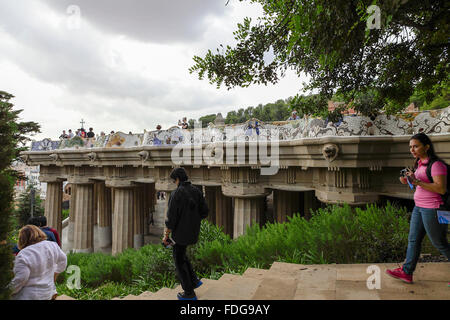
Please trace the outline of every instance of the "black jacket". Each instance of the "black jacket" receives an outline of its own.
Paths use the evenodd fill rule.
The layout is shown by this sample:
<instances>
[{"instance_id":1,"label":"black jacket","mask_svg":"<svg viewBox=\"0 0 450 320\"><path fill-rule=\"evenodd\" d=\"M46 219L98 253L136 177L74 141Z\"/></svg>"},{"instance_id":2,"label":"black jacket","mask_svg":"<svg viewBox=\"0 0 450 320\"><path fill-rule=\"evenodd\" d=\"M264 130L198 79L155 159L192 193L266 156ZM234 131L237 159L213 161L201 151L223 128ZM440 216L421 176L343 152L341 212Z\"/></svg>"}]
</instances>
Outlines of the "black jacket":
<instances>
[{"instance_id":1,"label":"black jacket","mask_svg":"<svg viewBox=\"0 0 450 320\"><path fill-rule=\"evenodd\" d=\"M181 182L175 191L171 193L169 200L168 207L167 218L165 224L168 229L172 230L172 238L177 244L184 245L189 245L197 243L200 230L200 221L208 216L208 207L201 191L192 185L191 182L185 181L187 182Z\"/></svg>"}]
</instances>

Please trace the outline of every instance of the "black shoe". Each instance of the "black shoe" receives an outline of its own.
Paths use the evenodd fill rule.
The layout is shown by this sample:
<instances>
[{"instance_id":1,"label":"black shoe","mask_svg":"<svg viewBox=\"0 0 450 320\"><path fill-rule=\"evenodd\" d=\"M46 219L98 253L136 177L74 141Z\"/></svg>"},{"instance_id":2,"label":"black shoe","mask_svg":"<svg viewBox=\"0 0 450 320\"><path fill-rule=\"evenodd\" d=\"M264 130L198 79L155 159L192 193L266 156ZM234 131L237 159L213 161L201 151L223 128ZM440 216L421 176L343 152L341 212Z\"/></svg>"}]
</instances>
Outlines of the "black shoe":
<instances>
[{"instance_id":1,"label":"black shoe","mask_svg":"<svg viewBox=\"0 0 450 320\"><path fill-rule=\"evenodd\" d=\"M188 295L184 292L180 293L178 293L177 296L178 300L197 300L197 298L195 292L189 295Z\"/></svg>"}]
</instances>

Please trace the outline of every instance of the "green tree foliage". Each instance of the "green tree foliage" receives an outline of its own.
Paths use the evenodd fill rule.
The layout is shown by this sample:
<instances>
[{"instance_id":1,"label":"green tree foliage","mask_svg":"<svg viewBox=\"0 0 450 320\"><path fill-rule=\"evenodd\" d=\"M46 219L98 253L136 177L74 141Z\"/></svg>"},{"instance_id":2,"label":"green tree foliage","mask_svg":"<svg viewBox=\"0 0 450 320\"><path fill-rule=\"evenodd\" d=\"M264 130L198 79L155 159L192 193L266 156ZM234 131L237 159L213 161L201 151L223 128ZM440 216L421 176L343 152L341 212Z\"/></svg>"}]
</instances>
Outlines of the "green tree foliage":
<instances>
[{"instance_id":1,"label":"green tree foliage","mask_svg":"<svg viewBox=\"0 0 450 320\"><path fill-rule=\"evenodd\" d=\"M434 86L432 90L426 91L415 90L414 94L410 98L409 102L414 104L422 110L426 110L446 108L450 105L450 89L448 81L445 81L442 85L438 85ZM431 101L432 102L426 102Z\"/></svg>"},{"instance_id":2,"label":"green tree foliage","mask_svg":"<svg viewBox=\"0 0 450 320\"><path fill-rule=\"evenodd\" d=\"M206 128L210 122L214 123L214 121L216 118L216 114L211 114L199 118L198 121L202 123L202 128Z\"/></svg>"},{"instance_id":3,"label":"green tree foliage","mask_svg":"<svg viewBox=\"0 0 450 320\"><path fill-rule=\"evenodd\" d=\"M204 57L195 56L190 72L197 73L200 79L206 78L218 87L224 85L229 89L237 86L246 87L255 84L277 83L288 69L293 69L299 76L305 74L312 80L304 86L305 90L319 90L314 113L327 112L326 102L335 94L343 94L347 101L358 100L357 94L371 97L370 110L360 110L365 113L373 112L385 107L388 112L395 112L404 108L414 91L425 92L440 88L443 82L447 80L449 68L448 57L449 41L448 1L442 0L280 0L246 0L262 6L263 14L255 23L248 17L238 25L234 35L237 44L233 47L220 45L216 52L209 50ZM380 20L379 28L373 23L378 16ZM266 53L273 51L273 59L268 59ZM371 5L376 5L380 14L372 10ZM431 103L431 96L427 94L427 103ZM363 104L357 104L357 109Z\"/></svg>"},{"instance_id":4,"label":"green tree foliage","mask_svg":"<svg viewBox=\"0 0 450 320\"><path fill-rule=\"evenodd\" d=\"M245 109L241 108L237 111L232 111L228 112L225 121L226 124L232 124L243 123L253 118L257 119L264 122L279 121L283 121L289 118L291 111L291 105L292 99L291 98L284 100L280 99L273 103L269 103L264 105L260 104L256 107L249 106Z\"/></svg>"},{"instance_id":5,"label":"green tree foliage","mask_svg":"<svg viewBox=\"0 0 450 320\"><path fill-rule=\"evenodd\" d=\"M24 144L28 139L25 135L39 131L39 125L33 122L19 122L19 115L22 110L13 110L13 104L9 101L14 97L10 94L0 90L0 146L1 150L0 155L0 300L8 299L10 294L7 286L12 278L12 262L13 256L11 253L11 245L7 240L11 231L11 219L13 211L13 188L18 174L10 168L11 163L19 157L19 152L25 150Z\"/></svg>"},{"instance_id":6,"label":"green tree foliage","mask_svg":"<svg viewBox=\"0 0 450 320\"><path fill-rule=\"evenodd\" d=\"M17 208L15 211L15 213L19 227L23 227L31 216L31 189L35 187L32 186L28 186L26 191L21 194L18 199ZM44 209L42 206L42 201L40 198L39 192L35 190L35 197L33 211L33 216L40 216L44 215Z\"/></svg>"}]
</instances>

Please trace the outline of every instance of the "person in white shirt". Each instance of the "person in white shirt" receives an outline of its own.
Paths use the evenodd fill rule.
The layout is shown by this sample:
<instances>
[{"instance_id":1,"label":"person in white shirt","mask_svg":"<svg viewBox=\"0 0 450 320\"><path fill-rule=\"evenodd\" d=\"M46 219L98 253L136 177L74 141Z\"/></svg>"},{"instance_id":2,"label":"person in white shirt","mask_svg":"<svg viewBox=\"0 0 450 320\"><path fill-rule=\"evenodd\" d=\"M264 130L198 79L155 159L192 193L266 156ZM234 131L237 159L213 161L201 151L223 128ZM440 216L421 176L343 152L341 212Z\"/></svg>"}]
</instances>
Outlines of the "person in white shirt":
<instances>
[{"instance_id":1,"label":"person in white shirt","mask_svg":"<svg viewBox=\"0 0 450 320\"><path fill-rule=\"evenodd\" d=\"M294 110L291 115L288 119L288 121L295 120L300 120L300 118L297 114L297 112L298 111Z\"/></svg>"},{"instance_id":2,"label":"person in white shirt","mask_svg":"<svg viewBox=\"0 0 450 320\"><path fill-rule=\"evenodd\" d=\"M68 138L71 139L74 137L74 134L70 128L68 131Z\"/></svg>"},{"instance_id":3,"label":"person in white shirt","mask_svg":"<svg viewBox=\"0 0 450 320\"><path fill-rule=\"evenodd\" d=\"M9 286L12 290L12 300L52 300L57 296L55 281L59 273L63 272L67 265L67 257L56 242L47 241L47 235L37 227L33 225L25 225L19 232L18 246L20 250L14 261L14 277Z\"/></svg>"}]
</instances>

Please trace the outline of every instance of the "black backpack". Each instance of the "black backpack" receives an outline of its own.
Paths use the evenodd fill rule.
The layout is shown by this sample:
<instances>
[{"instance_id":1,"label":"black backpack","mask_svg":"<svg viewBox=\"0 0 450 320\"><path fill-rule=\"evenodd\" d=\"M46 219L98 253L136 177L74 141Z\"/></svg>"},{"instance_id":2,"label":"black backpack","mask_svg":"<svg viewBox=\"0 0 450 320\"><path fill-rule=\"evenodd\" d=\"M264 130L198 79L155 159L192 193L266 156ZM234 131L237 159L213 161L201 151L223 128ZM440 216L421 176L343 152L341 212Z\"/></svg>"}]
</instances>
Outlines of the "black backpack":
<instances>
[{"instance_id":1,"label":"black backpack","mask_svg":"<svg viewBox=\"0 0 450 320\"><path fill-rule=\"evenodd\" d=\"M431 175L431 169L434 162L439 161L445 164L447 168L447 181L446 192L442 197L444 203L443 204L440 209L446 210L450 210L450 166L443 161L439 159L430 159L430 160L427 165L426 172L426 174L430 182L433 183L433 179Z\"/></svg>"}]
</instances>

